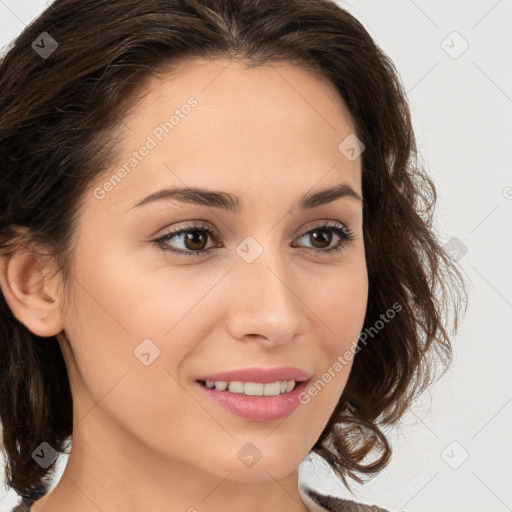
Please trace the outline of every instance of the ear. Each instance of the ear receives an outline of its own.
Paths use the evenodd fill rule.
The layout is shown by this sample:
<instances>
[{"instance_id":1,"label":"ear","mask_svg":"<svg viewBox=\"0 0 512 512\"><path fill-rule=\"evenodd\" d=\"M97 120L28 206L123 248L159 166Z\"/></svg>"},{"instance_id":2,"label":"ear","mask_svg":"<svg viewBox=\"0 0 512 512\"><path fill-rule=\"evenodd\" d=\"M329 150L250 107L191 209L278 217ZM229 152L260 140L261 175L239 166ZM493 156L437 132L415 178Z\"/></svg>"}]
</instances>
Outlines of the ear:
<instances>
[{"instance_id":1,"label":"ear","mask_svg":"<svg viewBox=\"0 0 512 512\"><path fill-rule=\"evenodd\" d=\"M44 266L42 265L40 255L33 251L25 248L16 250L0 257L0 285L6 301L15 317L33 333L42 337L49 337L60 333L64 328L59 304L55 294L57 288L45 280Z\"/></svg>"}]
</instances>

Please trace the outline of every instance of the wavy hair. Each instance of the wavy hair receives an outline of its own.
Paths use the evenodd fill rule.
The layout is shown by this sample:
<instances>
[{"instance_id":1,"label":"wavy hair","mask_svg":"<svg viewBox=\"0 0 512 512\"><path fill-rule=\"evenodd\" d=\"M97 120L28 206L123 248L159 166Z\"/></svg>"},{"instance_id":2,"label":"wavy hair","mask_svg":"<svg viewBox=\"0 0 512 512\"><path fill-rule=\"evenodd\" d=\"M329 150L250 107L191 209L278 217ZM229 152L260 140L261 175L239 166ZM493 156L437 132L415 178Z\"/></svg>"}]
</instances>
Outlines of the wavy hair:
<instances>
[{"instance_id":1,"label":"wavy hair","mask_svg":"<svg viewBox=\"0 0 512 512\"><path fill-rule=\"evenodd\" d=\"M338 403L312 451L323 458L347 486L347 476L363 484L362 476L378 473L390 460L392 449L382 429L398 422L416 396L431 383L439 360L445 370L452 359L450 322L456 332L467 290L459 268L442 247L432 226L436 194L434 184L419 163L407 98L395 66L356 18L330 0L56 0L15 39L0 64L0 256L25 248L44 247L57 263L67 290L84 190L116 161L122 118L137 100L136 91L144 79L190 58L242 58L255 67L268 62L286 61L306 67L332 83L351 114L356 133L366 148L362 154L363 228L369 283L369 296L363 330L372 328L395 302L403 309L355 355L349 379ZM42 469L30 455L44 439L58 452L65 453L65 445L73 430L72 400L67 371L56 337L41 338L29 331L14 315L0 293L0 416L2 421L7 484L23 496L47 484L55 464ZM59 44L53 53L42 56L32 44L46 38L45 31ZM17 225L28 228L18 236L12 228Z\"/></svg>"}]
</instances>

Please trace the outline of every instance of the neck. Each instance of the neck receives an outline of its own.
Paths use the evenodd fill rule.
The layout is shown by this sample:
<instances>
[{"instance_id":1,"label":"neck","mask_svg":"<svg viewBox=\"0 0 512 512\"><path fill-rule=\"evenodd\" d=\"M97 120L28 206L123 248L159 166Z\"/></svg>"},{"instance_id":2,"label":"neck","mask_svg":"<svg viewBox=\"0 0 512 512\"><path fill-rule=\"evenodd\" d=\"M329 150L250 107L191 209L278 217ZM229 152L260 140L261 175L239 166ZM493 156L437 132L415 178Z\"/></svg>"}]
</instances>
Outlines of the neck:
<instances>
[{"instance_id":1,"label":"neck","mask_svg":"<svg viewBox=\"0 0 512 512\"><path fill-rule=\"evenodd\" d=\"M281 478L273 478L271 468L266 468L262 477L262 465L259 472L254 471L254 480L248 472L247 482L230 479L230 471L219 472L215 474L175 459L171 454L156 453L152 448L141 444L127 431L114 424L103 416L99 407L95 407L80 421L75 421L71 450L64 473L54 489L33 504L32 512L51 512L71 509L76 512L108 512L122 510L128 512L140 512L140 510L198 512L273 512L280 509L289 512L304 512L308 509L301 499L298 487L298 469Z\"/></svg>"}]
</instances>

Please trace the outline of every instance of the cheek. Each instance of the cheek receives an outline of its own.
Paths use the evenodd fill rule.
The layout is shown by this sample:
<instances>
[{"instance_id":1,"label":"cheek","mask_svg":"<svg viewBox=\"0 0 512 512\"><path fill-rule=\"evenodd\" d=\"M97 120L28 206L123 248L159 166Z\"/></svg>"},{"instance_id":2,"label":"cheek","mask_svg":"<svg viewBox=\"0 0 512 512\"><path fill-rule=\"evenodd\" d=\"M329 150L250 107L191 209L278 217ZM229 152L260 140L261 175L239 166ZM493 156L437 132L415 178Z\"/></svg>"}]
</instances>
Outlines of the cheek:
<instances>
[{"instance_id":1,"label":"cheek","mask_svg":"<svg viewBox=\"0 0 512 512\"><path fill-rule=\"evenodd\" d=\"M368 279L365 265L354 265L351 269L333 273L329 279L316 279L317 284L323 283L324 286L310 287L304 293L305 301L310 309L316 313L309 317L317 323L310 327L314 333L314 339L317 344L318 363L315 368L316 380L310 384L301 401L314 409L320 423L325 423L336 406L348 380L353 363L354 354L364 322L366 312L368 293Z\"/></svg>"},{"instance_id":2,"label":"cheek","mask_svg":"<svg viewBox=\"0 0 512 512\"><path fill-rule=\"evenodd\" d=\"M315 280L316 286L311 286L311 277L306 277L303 283L303 294L305 303L314 311L319 322L323 325L326 336L322 336L326 353L336 356L355 340L356 342L363 326L366 313L368 294L368 279L366 267L363 260L359 260L356 264L344 266L331 271L328 275L317 275Z\"/></svg>"},{"instance_id":3,"label":"cheek","mask_svg":"<svg viewBox=\"0 0 512 512\"><path fill-rule=\"evenodd\" d=\"M197 312L194 307L211 286L207 282L195 287L184 277L167 282L151 279L151 273L130 264L125 266L119 259L115 261L103 253L97 260L82 265L76 273L75 306L66 316L65 332L72 348L72 362L68 367L73 377L75 413L82 427L86 429L93 416L88 413L95 408L124 430L143 440L156 450L165 446L175 451L174 456L179 456L179 448L169 442L169 433L173 432L173 438L186 439L190 436L199 436L197 418L204 418L205 413L178 380L178 373L181 363L192 349L197 335L192 327L198 323L190 320Z\"/></svg>"},{"instance_id":4,"label":"cheek","mask_svg":"<svg viewBox=\"0 0 512 512\"><path fill-rule=\"evenodd\" d=\"M123 259L121 251L102 251L101 256L94 259L81 261L77 272L76 301L78 310L72 314L81 320L80 329L84 335L88 334L91 342L96 342L104 348L105 342L113 348L119 339L117 348L122 350L133 349L146 338L153 339L162 350L175 331L183 328L183 321L189 322L189 318L201 312L200 301L219 278L218 273L194 270L193 266L178 267L172 272L166 271L164 261L157 262L163 268L156 268L136 255L130 254Z\"/></svg>"},{"instance_id":5,"label":"cheek","mask_svg":"<svg viewBox=\"0 0 512 512\"><path fill-rule=\"evenodd\" d=\"M113 251L102 250L94 259L94 251L82 253L75 270L74 307L65 315L65 332L72 347L72 353L83 388L79 392L84 396L89 394L95 403L107 392L109 397L116 397L112 404L121 416L136 408L142 416L148 418L164 410L152 390L159 390L168 397L180 395L183 391L176 381L182 363L200 340L205 338L212 323L210 319L214 315L211 302L202 300L219 279L220 272L199 272L191 266L180 267L171 273L148 267L147 262L140 261L133 255L124 259ZM209 308L203 306L208 302Z\"/></svg>"}]
</instances>

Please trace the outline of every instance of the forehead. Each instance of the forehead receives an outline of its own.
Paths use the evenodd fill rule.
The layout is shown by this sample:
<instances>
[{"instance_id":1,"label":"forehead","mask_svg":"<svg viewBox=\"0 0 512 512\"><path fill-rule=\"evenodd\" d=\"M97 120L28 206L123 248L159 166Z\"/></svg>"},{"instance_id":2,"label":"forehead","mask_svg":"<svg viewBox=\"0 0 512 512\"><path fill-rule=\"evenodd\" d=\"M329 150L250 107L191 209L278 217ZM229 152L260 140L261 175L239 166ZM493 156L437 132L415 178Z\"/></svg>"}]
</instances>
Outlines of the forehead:
<instances>
[{"instance_id":1,"label":"forehead","mask_svg":"<svg viewBox=\"0 0 512 512\"><path fill-rule=\"evenodd\" d=\"M264 134L274 135L276 130L288 129L279 136L281 143L300 131L314 137L314 132L330 133L336 142L340 135L355 132L350 114L334 85L317 73L296 64L285 62L268 63L254 67L243 59L191 59L160 70L157 76L148 77L139 88L139 101L124 121L134 135L149 133L162 122L169 121L174 112L180 117L172 122L181 125L179 130L173 130L172 137L166 138L169 144L181 134L190 135L192 127L198 142L205 144L219 136L230 135L235 142L243 140L245 134L250 136L260 131L265 143L269 138ZM198 103L191 113L185 106L192 97ZM185 117L188 122L180 123ZM127 143L133 142L128 136Z\"/></svg>"},{"instance_id":2,"label":"forehead","mask_svg":"<svg viewBox=\"0 0 512 512\"><path fill-rule=\"evenodd\" d=\"M118 165L128 170L109 195L109 201L126 207L145 193L154 192L155 188L172 185L222 189L244 196L249 189L255 192L263 186L276 188L291 195L301 195L318 182L320 187L347 181L355 190L360 191L360 160L350 161L340 153L339 144L354 132L350 114L333 85L312 71L288 62L269 63L249 68L246 61L221 59L213 60L195 59L171 66L144 81L138 91L136 104L123 120L125 132L121 145L122 158ZM134 153L145 146L150 147L143 157L126 165L135 158Z\"/></svg>"}]
</instances>

